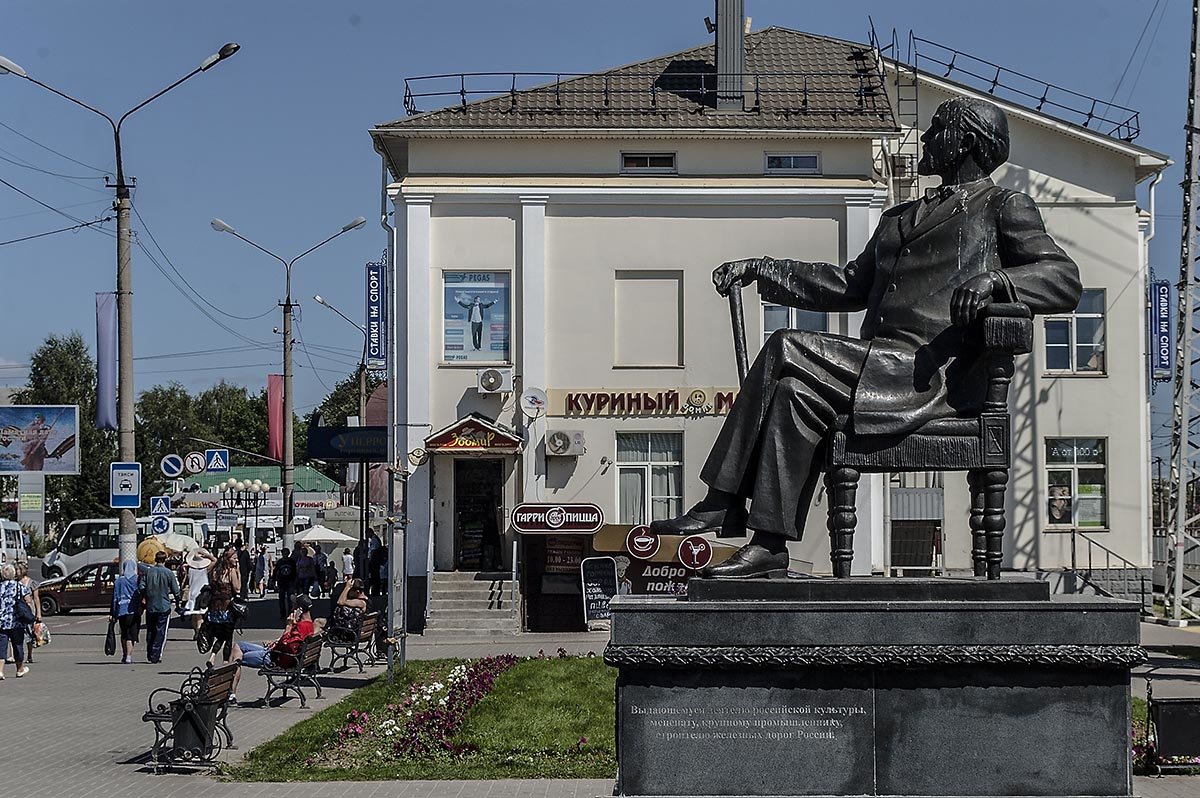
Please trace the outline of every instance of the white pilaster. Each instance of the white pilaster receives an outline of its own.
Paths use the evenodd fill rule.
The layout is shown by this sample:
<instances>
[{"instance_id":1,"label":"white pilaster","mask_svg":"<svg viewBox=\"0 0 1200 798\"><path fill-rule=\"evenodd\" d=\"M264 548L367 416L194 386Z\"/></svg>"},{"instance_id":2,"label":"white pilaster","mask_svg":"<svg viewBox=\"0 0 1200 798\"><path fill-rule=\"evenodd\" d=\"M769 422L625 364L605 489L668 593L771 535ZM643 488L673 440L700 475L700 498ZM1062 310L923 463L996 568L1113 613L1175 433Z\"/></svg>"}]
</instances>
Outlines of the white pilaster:
<instances>
[{"instance_id":1,"label":"white pilaster","mask_svg":"<svg viewBox=\"0 0 1200 798\"><path fill-rule=\"evenodd\" d=\"M854 541L855 554L852 569L852 575L869 575L874 571L883 571L886 566L887 531L884 525L884 503L887 498L884 486L885 474L864 474L860 479L856 500L858 523ZM847 262L857 257L866 247L879 221L887 192L880 190L869 195L847 197L845 201L845 258ZM865 312L847 314L847 335L857 337Z\"/></svg>"},{"instance_id":2,"label":"white pilaster","mask_svg":"<svg viewBox=\"0 0 1200 798\"><path fill-rule=\"evenodd\" d=\"M392 333L396 341L398 385L393 387L397 424L402 426L400 436L406 443L402 456L422 446L431 429L432 333L432 314L431 211L432 195L401 195L394 197L396 208L396 303ZM424 464L415 468L408 480L408 509L407 571L410 576L425 577L432 571L431 459L427 458Z\"/></svg>"},{"instance_id":3,"label":"white pilaster","mask_svg":"<svg viewBox=\"0 0 1200 798\"><path fill-rule=\"evenodd\" d=\"M1139 422L1142 433L1136 462L1142 463L1140 493L1143 512L1141 513L1139 554L1144 566L1153 566L1152 516L1154 499L1151 487L1151 470L1153 466L1151 455L1152 437L1149 389L1150 375L1149 346L1150 312L1149 299L1151 295L1150 288L1149 257L1147 236L1153 220L1148 212L1140 212L1138 218L1139 283L1144 287L1139 316L1142 333L1139 337L1138 362L1142 365L1138 383ZM1150 190L1155 191L1152 184Z\"/></svg>"},{"instance_id":4,"label":"white pilaster","mask_svg":"<svg viewBox=\"0 0 1200 798\"><path fill-rule=\"evenodd\" d=\"M519 266L519 286L521 302L519 359L517 364L521 390L532 387L548 389L546 341L547 324L546 307L546 248L545 229L546 195L521 195L521 212ZM541 501L544 497L546 467L544 446L545 416L526 424L525 434L526 444L522 454L522 497L524 501Z\"/></svg>"}]
</instances>

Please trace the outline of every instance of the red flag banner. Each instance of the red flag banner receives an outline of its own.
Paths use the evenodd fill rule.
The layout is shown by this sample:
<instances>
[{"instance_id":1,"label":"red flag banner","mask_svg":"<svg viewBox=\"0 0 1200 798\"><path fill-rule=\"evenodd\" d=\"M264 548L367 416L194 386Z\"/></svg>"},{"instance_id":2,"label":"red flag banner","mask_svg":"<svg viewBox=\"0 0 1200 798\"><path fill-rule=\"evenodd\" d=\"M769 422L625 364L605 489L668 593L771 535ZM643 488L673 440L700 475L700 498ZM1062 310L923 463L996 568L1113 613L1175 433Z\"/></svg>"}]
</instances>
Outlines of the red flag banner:
<instances>
[{"instance_id":1,"label":"red flag banner","mask_svg":"<svg viewBox=\"0 0 1200 798\"><path fill-rule=\"evenodd\" d=\"M271 374L267 378L268 441L268 456L279 461L283 461L283 441L284 437L283 416L283 375Z\"/></svg>"}]
</instances>

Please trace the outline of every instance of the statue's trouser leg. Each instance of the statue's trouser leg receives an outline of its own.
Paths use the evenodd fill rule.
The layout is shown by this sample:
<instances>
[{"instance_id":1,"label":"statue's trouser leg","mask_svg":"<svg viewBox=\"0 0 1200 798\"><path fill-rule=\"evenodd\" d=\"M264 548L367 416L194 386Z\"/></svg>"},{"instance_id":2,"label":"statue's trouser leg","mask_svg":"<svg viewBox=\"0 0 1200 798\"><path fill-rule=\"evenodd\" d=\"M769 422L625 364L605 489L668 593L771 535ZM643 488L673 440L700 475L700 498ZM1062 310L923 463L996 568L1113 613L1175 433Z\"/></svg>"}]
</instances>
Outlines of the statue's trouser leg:
<instances>
[{"instance_id":1,"label":"statue's trouser leg","mask_svg":"<svg viewBox=\"0 0 1200 798\"><path fill-rule=\"evenodd\" d=\"M738 398L716 441L700 476L709 487L752 499L749 528L799 540L816 481L812 461L835 417L850 413L853 391L868 350L869 342L804 331L778 331L771 336L748 373Z\"/></svg>"}]
</instances>

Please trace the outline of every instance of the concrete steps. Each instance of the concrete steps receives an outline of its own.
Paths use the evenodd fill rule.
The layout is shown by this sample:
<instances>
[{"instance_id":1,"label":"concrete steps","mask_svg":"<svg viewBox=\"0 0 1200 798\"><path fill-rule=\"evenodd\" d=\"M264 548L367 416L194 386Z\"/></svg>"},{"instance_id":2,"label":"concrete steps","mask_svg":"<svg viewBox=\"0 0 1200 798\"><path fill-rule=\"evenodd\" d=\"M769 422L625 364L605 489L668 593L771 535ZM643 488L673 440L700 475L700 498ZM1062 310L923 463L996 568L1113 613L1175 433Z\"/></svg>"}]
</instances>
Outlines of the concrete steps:
<instances>
[{"instance_id":1,"label":"concrete steps","mask_svg":"<svg viewBox=\"0 0 1200 798\"><path fill-rule=\"evenodd\" d=\"M434 572L430 588L430 611L426 626L427 632L467 636L493 636L519 633L521 624L514 611L511 574L507 572Z\"/></svg>"}]
</instances>

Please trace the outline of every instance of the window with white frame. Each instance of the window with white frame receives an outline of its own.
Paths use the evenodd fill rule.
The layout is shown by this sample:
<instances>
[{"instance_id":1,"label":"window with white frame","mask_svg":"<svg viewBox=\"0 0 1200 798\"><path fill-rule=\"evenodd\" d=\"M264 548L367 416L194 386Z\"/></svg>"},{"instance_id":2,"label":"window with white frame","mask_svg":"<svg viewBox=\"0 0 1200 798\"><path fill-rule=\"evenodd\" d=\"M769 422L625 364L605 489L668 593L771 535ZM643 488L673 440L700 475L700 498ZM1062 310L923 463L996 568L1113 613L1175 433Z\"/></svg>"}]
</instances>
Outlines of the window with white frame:
<instances>
[{"instance_id":1,"label":"window with white frame","mask_svg":"<svg viewBox=\"0 0 1200 798\"><path fill-rule=\"evenodd\" d=\"M1048 316L1044 319L1045 333L1046 372L1086 374L1105 374L1105 293L1103 289L1088 289L1083 291L1078 307L1072 313Z\"/></svg>"},{"instance_id":2,"label":"window with white frame","mask_svg":"<svg viewBox=\"0 0 1200 798\"><path fill-rule=\"evenodd\" d=\"M1105 438L1047 438L1045 442L1046 462L1047 511L1046 526L1054 528L1107 529L1107 480L1106 457L1107 442Z\"/></svg>"},{"instance_id":3,"label":"window with white frame","mask_svg":"<svg viewBox=\"0 0 1200 798\"><path fill-rule=\"evenodd\" d=\"M822 332L828 331L827 313L822 312L808 311L777 304L763 303L763 336L762 341L764 345L772 333L779 329L795 329Z\"/></svg>"},{"instance_id":4,"label":"window with white frame","mask_svg":"<svg viewBox=\"0 0 1200 798\"><path fill-rule=\"evenodd\" d=\"M816 153L765 153L765 174L789 174L816 175L820 174L820 156Z\"/></svg>"},{"instance_id":5,"label":"window with white frame","mask_svg":"<svg viewBox=\"0 0 1200 798\"><path fill-rule=\"evenodd\" d=\"M674 518L682 513L683 434L679 432L618 433L617 437L618 503L618 522L624 524L645 524L655 520Z\"/></svg>"},{"instance_id":6,"label":"window with white frame","mask_svg":"<svg viewBox=\"0 0 1200 798\"><path fill-rule=\"evenodd\" d=\"M655 173L660 174L673 173L677 172L675 152L622 152L621 157L621 172L626 173Z\"/></svg>"}]
</instances>

